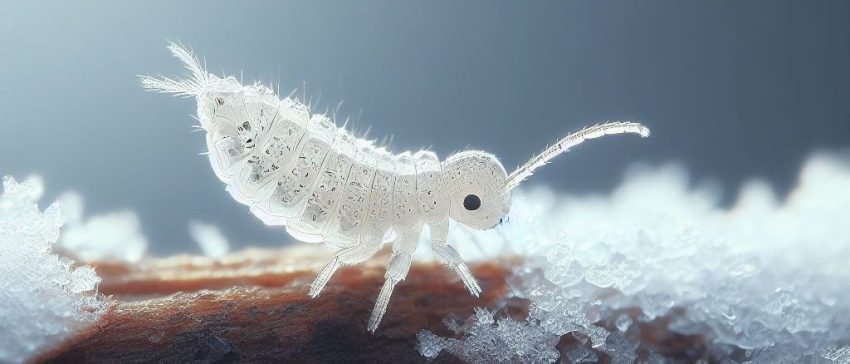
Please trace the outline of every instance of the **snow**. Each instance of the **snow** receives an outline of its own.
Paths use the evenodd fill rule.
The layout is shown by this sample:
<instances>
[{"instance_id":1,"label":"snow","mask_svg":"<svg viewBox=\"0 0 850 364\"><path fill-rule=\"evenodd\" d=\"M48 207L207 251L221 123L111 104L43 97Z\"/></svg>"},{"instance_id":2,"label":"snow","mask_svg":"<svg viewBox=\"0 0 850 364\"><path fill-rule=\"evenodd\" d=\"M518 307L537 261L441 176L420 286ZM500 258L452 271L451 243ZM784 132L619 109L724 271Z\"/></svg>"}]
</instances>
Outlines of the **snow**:
<instances>
[{"instance_id":1,"label":"snow","mask_svg":"<svg viewBox=\"0 0 850 364\"><path fill-rule=\"evenodd\" d=\"M833 363L842 364L846 364L850 363L850 346L846 346L841 348L828 348L821 357L831 361Z\"/></svg>"},{"instance_id":2,"label":"snow","mask_svg":"<svg viewBox=\"0 0 850 364\"><path fill-rule=\"evenodd\" d=\"M77 264L54 253L51 246L57 241L63 221L62 213L56 204L50 206L42 212L37 208L37 202L43 191L41 180L37 177L32 177L19 184L9 176L3 179L4 192L0 198L0 362L23 362L53 346L97 321L106 309L106 303L97 296L97 286L100 280L91 267Z\"/></svg>"},{"instance_id":3,"label":"snow","mask_svg":"<svg viewBox=\"0 0 850 364\"><path fill-rule=\"evenodd\" d=\"M57 199L66 215L66 223L58 246L84 261L104 261L137 262L145 256L149 245L148 240L141 231L141 224L139 218L133 211L127 210L112 211L84 219L84 205L82 197L76 192L70 191L63 194Z\"/></svg>"},{"instance_id":4,"label":"snow","mask_svg":"<svg viewBox=\"0 0 850 364\"><path fill-rule=\"evenodd\" d=\"M227 254L230 250L230 243L221 231L218 226L212 224L199 221L190 221L188 228L190 235L196 242L206 256L214 258L220 258Z\"/></svg>"},{"instance_id":5,"label":"snow","mask_svg":"<svg viewBox=\"0 0 850 364\"><path fill-rule=\"evenodd\" d=\"M757 180L746 183L732 208L719 207L717 190L708 185L692 187L685 171L675 165L633 168L620 187L607 196L563 196L542 188L515 194L510 226L493 231L476 233L455 225L449 239L459 244L464 257L484 258L510 252L528 257L511 278L512 297L531 301L527 320L515 320L480 307L461 328L459 338L443 338L426 331L419 334L421 354L432 359L444 350L469 362L551 362L559 358L555 345L564 334L585 340L561 352L567 359L593 361L607 354L615 362L631 362L638 358L663 358L657 347L639 339L639 334L662 321L671 334L700 336L706 350L690 360L778 362L847 362L850 337L850 223L850 160L844 157L822 154L810 158L802 169L797 187L782 202L768 184Z\"/></svg>"}]
</instances>

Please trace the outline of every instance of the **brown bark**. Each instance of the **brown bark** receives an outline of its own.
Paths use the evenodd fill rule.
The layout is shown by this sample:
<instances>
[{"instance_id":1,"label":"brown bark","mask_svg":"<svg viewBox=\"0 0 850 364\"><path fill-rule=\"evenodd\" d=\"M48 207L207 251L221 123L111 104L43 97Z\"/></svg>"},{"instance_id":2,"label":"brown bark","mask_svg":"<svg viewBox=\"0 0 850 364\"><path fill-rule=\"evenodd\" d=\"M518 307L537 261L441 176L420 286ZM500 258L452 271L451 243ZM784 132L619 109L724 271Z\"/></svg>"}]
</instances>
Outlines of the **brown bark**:
<instances>
[{"instance_id":1,"label":"brown bark","mask_svg":"<svg viewBox=\"0 0 850 364\"><path fill-rule=\"evenodd\" d=\"M254 250L232 255L220 260L187 256L148 260L138 265L96 264L97 271L103 279L100 290L115 302L99 323L64 346L44 356L41 360L51 362L300 362L377 362L396 363L425 361L416 350L416 334L423 328L446 336L444 318L451 316L468 317L476 306L491 306L505 295L509 261L480 263L472 268L483 289L482 298L472 297L453 273L434 263L414 263L407 280L397 286L387 312L376 334L367 333L366 326L377 295L383 282L384 264L371 263L340 269L319 297L311 300L307 295L310 282L329 256L322 249L312 246L301 247L277 250ZM387 255L385 251L372 262L385 262ZM440 361L452 361L450 357L442 355Z\"/></svg>"}]
</instances>

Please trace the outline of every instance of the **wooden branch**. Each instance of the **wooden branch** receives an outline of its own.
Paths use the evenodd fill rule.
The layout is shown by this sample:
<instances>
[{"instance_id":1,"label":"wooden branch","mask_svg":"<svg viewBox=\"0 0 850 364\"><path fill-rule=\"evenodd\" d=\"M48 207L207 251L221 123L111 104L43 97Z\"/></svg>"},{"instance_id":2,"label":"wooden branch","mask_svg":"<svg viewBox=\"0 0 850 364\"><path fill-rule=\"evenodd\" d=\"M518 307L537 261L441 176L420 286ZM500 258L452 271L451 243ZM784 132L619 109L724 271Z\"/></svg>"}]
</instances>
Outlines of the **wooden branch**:
<instances>
[{"instance_id":1,"label":"wooden branch","mask_svg":"<svg viewBox=\"0 0 850 364\"><path fill-rule=\"evenodd\" d=\"M381 325L374 336L366 331L367 321L383 281L384 265L374 263L340 269L317 300L307 297L309 284L330 255L323 249L315 246L301 246L296 248L273 250L252 250L231 255L220 260L187 256L147 260L138 265L99 263L96 268L103 281L99 288L103 294L111 295L112 307L96 325L63 346L44 355L39 361L58 362L343 362L425 362L416 350L416 335L422 328L444 335L449 334L442 320L452 315L463 318L468 317L476 306L491 306L507 292L505 277L512 263L508 261L488 262L475 265L472 270L481 283L483 294L480 298L471 297L456 276L437 263L414 263L407 280L398 286ZM388 255L384 251L374 262L385 262ZM454 360L444 355L439 360L448 361Z\"/></svg>"}]
</instances>

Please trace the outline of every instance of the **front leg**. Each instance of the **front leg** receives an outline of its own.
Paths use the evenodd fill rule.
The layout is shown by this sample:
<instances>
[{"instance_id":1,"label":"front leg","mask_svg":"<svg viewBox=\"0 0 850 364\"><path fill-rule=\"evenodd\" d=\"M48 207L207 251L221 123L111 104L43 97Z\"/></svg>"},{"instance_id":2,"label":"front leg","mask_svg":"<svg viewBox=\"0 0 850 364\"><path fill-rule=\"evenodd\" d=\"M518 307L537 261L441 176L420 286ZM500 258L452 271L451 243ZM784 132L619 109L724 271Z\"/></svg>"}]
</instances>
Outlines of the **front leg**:
<instances>
[{"instance_id":1,"label":"front leg","mask_svg":"<svg viewBox=\"0 0 850 364\"><path fill-rule=\"evenodd\" d=\"M470 271L468 267L462 260L455 248L447 242L448 228L448 220L430 225L430 232L432 243L432 249L439 259L455 271L464 283L472 295L478 297L481 292L481 290L475 278Z\"/></svg>"}]
</instances>

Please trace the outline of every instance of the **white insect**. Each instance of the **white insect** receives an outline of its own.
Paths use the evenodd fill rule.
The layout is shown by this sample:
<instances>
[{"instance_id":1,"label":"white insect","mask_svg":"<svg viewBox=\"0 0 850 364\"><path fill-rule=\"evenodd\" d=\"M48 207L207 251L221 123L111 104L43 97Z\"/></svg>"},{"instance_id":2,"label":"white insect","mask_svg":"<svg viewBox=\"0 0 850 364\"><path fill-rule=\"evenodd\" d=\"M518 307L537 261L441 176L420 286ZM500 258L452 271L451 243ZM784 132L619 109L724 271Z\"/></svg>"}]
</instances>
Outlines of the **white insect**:
<instances>
[{"instance_id":1,"label":"white insect","mask_svg":"<svg viewBox=\"0 0 850 364\"><path fill-rule=\"evenodd\" d=\"M472 295L478 296L482 289L447 237L450 218L473 229L489 229L499 224L509 212L512 189L551 159L588 139L612 134L635 133L647 138L649 130L641 124L629 122L612 122L585 128L562 139L509 175L495 155L474 150L454 154L441 162L431 151L407 152L395 155L338 127L325 115L311 112L304 104L290 97L280 98L263 84L243 85L233 77L221 78L208 73L192 53L173 43L168 47L193 75L187 79L140 76L141 86L156 91L196 98L198 119L206 135L209 159L215 173L236 200L250 207L251 211L267 224L285 226L288 233L305 242L324 242L340 248L312 284L309 295L316 298L340 265L361 263L374 255L384 242L393 241L393 252L385 276L385 280L368 325L368 330L374 333L385 312L393 289L408 273L423 225L430 225L431 247L438 258L455 271Z\"/></svg>"}]
</instances>

